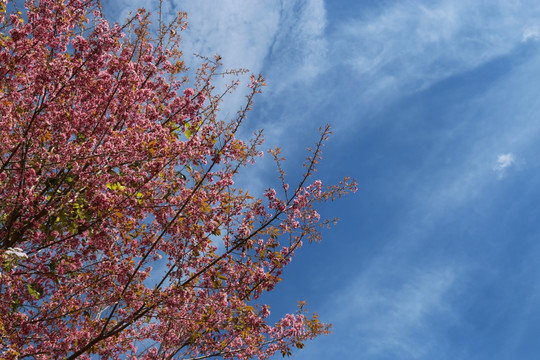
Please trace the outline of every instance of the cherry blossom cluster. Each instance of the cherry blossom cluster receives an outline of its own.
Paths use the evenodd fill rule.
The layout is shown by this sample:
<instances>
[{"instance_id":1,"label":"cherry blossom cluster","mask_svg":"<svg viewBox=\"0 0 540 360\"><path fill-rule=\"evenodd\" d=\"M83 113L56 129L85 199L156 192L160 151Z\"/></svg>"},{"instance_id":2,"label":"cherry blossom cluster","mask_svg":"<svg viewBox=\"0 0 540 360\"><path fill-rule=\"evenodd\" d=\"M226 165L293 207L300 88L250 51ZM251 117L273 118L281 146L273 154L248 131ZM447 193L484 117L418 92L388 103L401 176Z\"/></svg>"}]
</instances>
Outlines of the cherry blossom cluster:
<instances>
[{"instance_id":1,"label":"cherry blossom cluster","mask_svg":"<svg viewBox=\"0 0 540 360\"><path fill-rule=\"evenodd\" d=\"M329 188L318 181L310 182L330 128L322 129L320 139L306 162L304 174L297 188L289 189L276 157L284 190L279 194L270 188L260 199L235 186L235 178L261 154L262 131L247 141L235 137L265 80L252 76L246 103L234 119L223 120L218 114L219 103L239 84L235 77L223 93L214 89L213 80L222 74L219 58L205 59L190 83L181 56L180 31L186 26L182 12L170 23L158 23L157 30L150 30L151 14L141 9L123 25L111 24L103 17L99 0L29 0L19 12L15 2L0 0L0 219L0 359L199 359L218 356L227 359L268 358L277 352L286 355L309 340L330 330L314 315L309 317L302 303L297 311L272 322L268 305L259 303L261 293L272 290L304 239L318 240L321 221L314 205L355 190L355 182L347 179Z\"/></svg>"}]
</instances>

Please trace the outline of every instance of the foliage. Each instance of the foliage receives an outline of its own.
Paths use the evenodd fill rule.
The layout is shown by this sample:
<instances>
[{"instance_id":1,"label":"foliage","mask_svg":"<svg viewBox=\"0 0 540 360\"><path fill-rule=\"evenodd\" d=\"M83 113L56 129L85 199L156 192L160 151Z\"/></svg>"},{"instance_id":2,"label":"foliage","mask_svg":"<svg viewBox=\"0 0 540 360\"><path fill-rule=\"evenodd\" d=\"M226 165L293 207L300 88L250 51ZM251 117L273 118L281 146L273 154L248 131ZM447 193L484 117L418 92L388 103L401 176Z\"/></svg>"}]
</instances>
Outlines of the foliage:
<instances>
[{"instance_id":1,"label":"foliage","mask_svg":"<svg viewBox=\"0 0 540 360\"><path fill-rule=\"evenodd\" d=\"M330 128L321 129L321 138L306 161L304 174L298 186L290 190L279 162L283 161L277 149L274 153L283 186L280 197L272 188L259 199L234 186L234 178L260 154L263 133L259 132L248 143L235 137L264 81L261 77L252 77L246 103L233 120L220 119L218 109L224 95L238 86L235 80L220 93L211 85L217 76L236 74L221 71L219 58L204 61L190 88L181 56L179 32L185 25L183 13L169 25L160 23L155 36L151 36L149 14L140 10L122 26L109 24L103 17L98 0L46 0L26 1L23 12L17 12L16 4L0 0L0 347L1 359L167 359L219 357L226 358L266 358L275 353L290 354L292 347L303 348L304 341L328 332L328 326L307 315L303 305L274 324L268 324L269 307L256 301L263 292L272 290L304 239L318 240L319 216L313 205L355 189L355 183L349 180L325 189L319 181L308 182L321 155L321 148Z\"/></svg>"}]
</instances>

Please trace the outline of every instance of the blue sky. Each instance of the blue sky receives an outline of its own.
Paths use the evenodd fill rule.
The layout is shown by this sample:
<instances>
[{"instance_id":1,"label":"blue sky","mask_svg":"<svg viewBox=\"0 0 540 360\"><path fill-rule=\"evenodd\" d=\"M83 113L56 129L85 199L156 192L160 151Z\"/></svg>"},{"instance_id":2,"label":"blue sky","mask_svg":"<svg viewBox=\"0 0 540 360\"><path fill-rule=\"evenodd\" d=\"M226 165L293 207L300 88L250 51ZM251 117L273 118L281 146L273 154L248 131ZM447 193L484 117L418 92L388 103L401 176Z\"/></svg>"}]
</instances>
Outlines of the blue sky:
<instances>
[{"instance_id":1,"label":"blue sky","mask_svg":"<svg viewBox=\"0 0 540 360\"><path fill-rule=\"evenodd\" d=\"M184 34L185 54L194 66L193 52L209 56L219 52L228 68L248 68L255 73L264 73L269 85L258 99L244 131L265 128L266 148L281 146L288 159L286 170L293 180L309 146L316 140L318 127L329 122L335 129L317 176L329 183L349 175L359 181L358 193L320 208L323 215L342 219L336 227L324 233L323 243L305 246L285 273L283 283L266 298L276 316L294 308L297 300L305 300L324 320L333 323L333 334L310 342L294 359L364 359L369 360L406 359L537 359L540 351L540 206L540 81L540 3L532 0L332 1L315 0L259 1L166 0L166 11L188 11L190 27ZM263 159L252 172L246 185L256 192L271 184L266 180L276 174L271 162ZM129 8L152 6L156 1L106 0L105 9L120 19ZM242 99L241 94L229 99L223 111L232 113Z\"/></svg>"}]
</instances>

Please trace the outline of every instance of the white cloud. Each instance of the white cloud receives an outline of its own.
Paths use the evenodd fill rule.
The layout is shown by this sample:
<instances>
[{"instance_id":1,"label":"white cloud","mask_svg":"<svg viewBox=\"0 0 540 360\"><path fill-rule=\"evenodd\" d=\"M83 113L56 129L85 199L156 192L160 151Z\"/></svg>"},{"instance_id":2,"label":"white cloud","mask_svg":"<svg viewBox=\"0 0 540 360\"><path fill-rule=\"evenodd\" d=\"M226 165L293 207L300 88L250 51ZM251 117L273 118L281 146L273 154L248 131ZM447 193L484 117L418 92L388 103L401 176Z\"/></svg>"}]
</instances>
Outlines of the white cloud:
<instances>
[{"instance_id":1,"label":"white cloud","mask_svg":"<svg viewBox=\"0 0 540 360\"><path fill-rule=\"evenodd\" d=\"M497 171L501 171L507 168L515 163L515 158L513 154L511 153L507 153L509 154L503 154L499 155L497 159L496 164L493 169Z\"/></svg>"},{"instance_id":2,"label":"white cloud","mask_svg":"<svg viewBox=\"0 0 540 360\"><path fill-rule=\"evenodd\" d=\"M540 30L538 26L531 26L533 27L528 27L523 30L522 41L525 42L531 40L536 41L540 40Z\"/></svg>"},{"instance_id":3,"label":"white cloud","mask_svg":"<svg viewBox=\"0 0 540 360\"><path fill-rule=\"evenodd\" d=\"M497 172L498 176L499 179L503 178L506 174L508 168L514 165L515 165L516 161L515 157L512 153L508 153L506 154L502 154L497 157L497 160L493 168L494 171Z\"/></svg>"}]
</instances>

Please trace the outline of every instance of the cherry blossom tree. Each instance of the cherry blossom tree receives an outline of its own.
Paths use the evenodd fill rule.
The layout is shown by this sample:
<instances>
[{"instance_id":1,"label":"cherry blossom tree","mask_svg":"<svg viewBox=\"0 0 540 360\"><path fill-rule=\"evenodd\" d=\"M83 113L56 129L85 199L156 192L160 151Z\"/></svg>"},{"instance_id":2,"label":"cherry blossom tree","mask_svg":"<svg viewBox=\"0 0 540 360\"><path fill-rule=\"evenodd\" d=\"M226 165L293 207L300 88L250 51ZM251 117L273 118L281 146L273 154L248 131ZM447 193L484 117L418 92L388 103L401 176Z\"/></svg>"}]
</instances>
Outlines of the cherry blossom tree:
<instances>
[{"instance_id":1,"label":"cherry blossom tree","mask_svg":"<svg viewBox=\"0 0 540 360\"><path fill-rule=\"evenodd\" d=\"M319 240L318 227L331 223L320 219L314 205L355 190L355 182L348 179L327 188L312 177L330 128L321 129L321 137L310 152L297 186L288 186L279 150L271 151L278 168L279 191L270 188L258 199L235 185L234 179L261 154L262 132L243 142L236 135L264 82L261 77L252 76L245 104L231 120L220 117L218 108L225 95L238 87L237 72L222 70L219 58L205 60L191 80L182 60L180 33L185 26L184 13L168 24L160 23L150 31L150 14L141 9L123 25L112 25L104 18L98 0L28 0L19 11L17 3L0 0L0 359L139 359L268 358L277 352L286 355L314 337L328 332L329 326L320 322L316 315L308 315L303 302L296 311L270 324L269 306L261 303L258 296L276 286L284 269L305 240ZM218 92L213 84L224 75L232 77L231 83Z\"/></svg>"}]
</instances>

